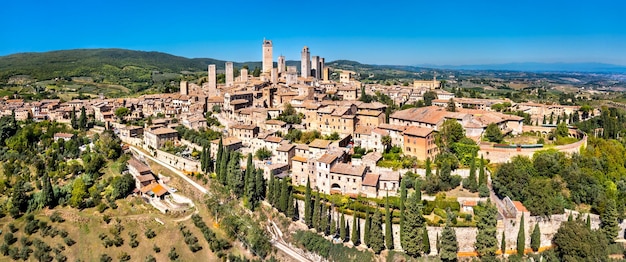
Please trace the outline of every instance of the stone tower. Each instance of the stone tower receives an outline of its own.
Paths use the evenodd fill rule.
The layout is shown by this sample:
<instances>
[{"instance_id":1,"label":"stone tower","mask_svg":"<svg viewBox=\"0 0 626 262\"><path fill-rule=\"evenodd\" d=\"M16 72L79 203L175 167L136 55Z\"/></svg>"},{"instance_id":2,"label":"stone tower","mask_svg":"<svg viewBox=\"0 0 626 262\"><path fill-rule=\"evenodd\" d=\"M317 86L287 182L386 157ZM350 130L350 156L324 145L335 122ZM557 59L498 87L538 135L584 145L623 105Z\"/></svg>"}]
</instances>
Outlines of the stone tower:
<instances>
[{"instance_id":1,"label":"stone tower","mask_svg":"<svg viewBox=\"0 0 626 262\"><path fill-rule=\"evenodd\" d=\"M207 83L208 81L208 86L209 90L213 90L217 88L216 79L216 65L212 64L208 66L208 78Z\"/></svg>"},{"instance_id":2,"label":"stone tower","mask_svg":"<svg viewBox=\"0 0 626 262\"><path fill-rule=\"evenodd\" d=\"M303 47L301 54L301 76L304 78L308 78L310 75L311 70L310 59L310 55L309 48L306 46Z\"/></svg>"},{"instance_id":3,"label":"stone tower","mask_svg":"<svg viewBox=\"0 0 626 262\"><path fill-rule=\"evenodd\" d=\"M233 62L226 62L225 65L225 83L227 87L233 86L234 82L234 77Z\"/></svg>"},{"instance_id":4,"label":"stone tower","mask_svg":"<svg viewBox=\"0 0 626 262\"><path fill-rule=\"evenodd\" d=\"M242 68L240 71L240 80L243 82L247 82L248 80L248 69Z\"/></svg>"},{"instance_id":5,"label":"stone tower","mask_svg":"<svg viewBox=\"0 0 626 262\"><path fill-rule=\"evenodd\" d=\"M272 42L273 41L264 39L263 42L263 51L262 68L262 72L265 73L270 73L272 68L273 68L273 56L272 52L273 52Z\"/></svg>"},{"instance_id":6,"label":"stone tower","mask_svg":"<svg viewBox=\"0 0 626 262\"><path fill-rule=\"evenodd\" d=\"M180 94L183 95L188 95L189 93L189 83L186 81L181 81L180 84Z\"/></svg>"},{"instance_id":7,"label":"stone tower","mask_svg":"<svg viewBox=\"0 0 626 262\"><path fill-rule=\"evenodd\" d=\"M314 56L312 57L311 58L311 76L319 80L318 75L321 69L319 69L319 63L320 57L318 56Z\"/></svg>"},{"instance_id":8,"label":"stone tower","mask_svg":"<svg viewBox=\"0 0 626 262\"><path fill-rule=\"evenodd\" d=\"M281 74L286 71L286 64L285 57L281 55L281 56L278 57L278 73Z\"/></svg>"},{"instance_id":9,"label":"stone tower","mask_svg":"<svg viewBox=\"0 0 626 262\"><path fill-rule=\"evenodd\" d=\"M325 66L325 58L321 57L319 60L318 68L319 70L318 77L317 75L318 80L321 80L323 78L323 74Z\"/></svg>"}]
</instances>

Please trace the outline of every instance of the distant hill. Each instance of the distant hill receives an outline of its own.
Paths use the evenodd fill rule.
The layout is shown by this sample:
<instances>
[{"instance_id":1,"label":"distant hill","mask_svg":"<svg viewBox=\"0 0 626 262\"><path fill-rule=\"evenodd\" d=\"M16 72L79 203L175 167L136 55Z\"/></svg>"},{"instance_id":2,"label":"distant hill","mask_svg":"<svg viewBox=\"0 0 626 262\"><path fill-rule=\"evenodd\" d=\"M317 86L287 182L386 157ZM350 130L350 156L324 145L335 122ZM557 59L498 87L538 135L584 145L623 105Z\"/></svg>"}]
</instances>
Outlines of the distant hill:
<instances>
[{"instance_id":1,"label":"distant hill","mask_svg":"<svg viewBox=\"0 0 626 262\"><path fill-rule=\"evenodd\" d=\"M471 65L460 65L456 66L452 65L432 65L430 64L418 65L418 67L422 67L457 70L491 70L514 71L537 72L582 72L591 73L595 72L600 73L626 73L626 66L601 63L539 63L530 62L526 63L517 63L495 64Z\"/></svg>"}]
</instances>

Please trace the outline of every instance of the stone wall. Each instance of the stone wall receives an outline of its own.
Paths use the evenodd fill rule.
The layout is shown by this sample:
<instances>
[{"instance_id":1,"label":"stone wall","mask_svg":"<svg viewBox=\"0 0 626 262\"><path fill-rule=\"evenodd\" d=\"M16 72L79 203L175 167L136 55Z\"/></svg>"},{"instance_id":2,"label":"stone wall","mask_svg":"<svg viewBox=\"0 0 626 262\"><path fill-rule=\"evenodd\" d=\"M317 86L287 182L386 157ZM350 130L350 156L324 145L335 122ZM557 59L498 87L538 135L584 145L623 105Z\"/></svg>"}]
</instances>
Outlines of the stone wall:
<instances>
[{"instance_id":1,"label":"stone wall","mask_svg":"<svg viewBox=\"0 0 626 262\"><path fill-rule=\"evenodd\" d=\"M483 155L485 159L489 159L491 163L504 163L510 160L512 157L520 155L525 156L532 158L535 152L548 149L552 149L569 154L578 153L582 147L586 147L587 143L587 136L585 135L581 140L575 143L547 148L519 148L521 149L513 148L496 148L489 144L481 144L480 146L479 155Z\"/></svg>"},{"instance_id":2,"label":"stone wall","mask_svg":"<svg viewBox=\"0 0 626 262\"><path fill-rule=\"evenodd\" d=\"M155 150L156 155L152 155L159 160L164 162L184 172L199 172L201 168L200 162L188 159L171 154L161 150Z\"/></svg>"}]
</instances>

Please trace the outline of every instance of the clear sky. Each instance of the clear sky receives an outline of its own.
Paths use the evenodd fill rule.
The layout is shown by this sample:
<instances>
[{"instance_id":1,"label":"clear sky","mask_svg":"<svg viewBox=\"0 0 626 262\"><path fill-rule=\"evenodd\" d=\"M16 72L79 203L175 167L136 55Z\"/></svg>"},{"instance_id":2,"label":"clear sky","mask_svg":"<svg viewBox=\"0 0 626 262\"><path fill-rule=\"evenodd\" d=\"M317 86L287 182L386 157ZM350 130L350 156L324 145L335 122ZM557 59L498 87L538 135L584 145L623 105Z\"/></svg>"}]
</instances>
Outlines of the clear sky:
<instances>
[{"instance_id":1,"label":"clear sky","mask_svg":"<svg viewBox=\"0 0 626 262\"><path fill-rule=\"evenodd\" d=\"M187 57L205 57L242 62L261 60L261 44L264 37L274 41L274 61L281 53L289 60L299 60L300 49L305 45L309 46L312 54L326 57L326 61L345 59L374 64L416 65L421 64L452 65L521 62L597 62L626 65L626 1L619 0L521 1L460 0L436 1L325 1L275 1L205 0L171 1L111 0L55 1L7 0L0 7L0 56L15 53L81 48L121 48L149 51L159 51Z\"/></svg>"}]
</instances>

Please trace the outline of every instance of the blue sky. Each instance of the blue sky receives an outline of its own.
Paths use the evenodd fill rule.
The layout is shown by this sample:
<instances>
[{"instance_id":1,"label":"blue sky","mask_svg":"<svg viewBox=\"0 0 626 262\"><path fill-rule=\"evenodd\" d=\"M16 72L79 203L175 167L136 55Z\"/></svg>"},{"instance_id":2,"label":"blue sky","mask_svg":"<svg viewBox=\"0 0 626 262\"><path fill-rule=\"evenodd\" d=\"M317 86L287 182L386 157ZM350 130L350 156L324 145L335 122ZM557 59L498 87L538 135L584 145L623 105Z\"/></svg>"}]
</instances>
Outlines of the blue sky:
<instances>
[{"instance_id":1,"label":"blue sky","mask_svg":"<svg viewBox=\"0 0 626 262\"><path fill-rule=\"evenodd\" d=\"M288 60L299 60L300 49L306 44L313 54L325 57L327 61L349 59L365 63L413 65L422 64L451 65L523 62L597 62L626 65L626 18L622 15L626 7L626 1L534 1L466 1L292 1L159 1L120 0L68 1L20 1L5 1L0 9L0 56L20 52L35 52L80 48L123 48L148 51L159 51L187 57L207 57L241 62L261 59L261 42L264 37L274 41L274 58L283 53Z\"/></svg>"}]
</instances>

